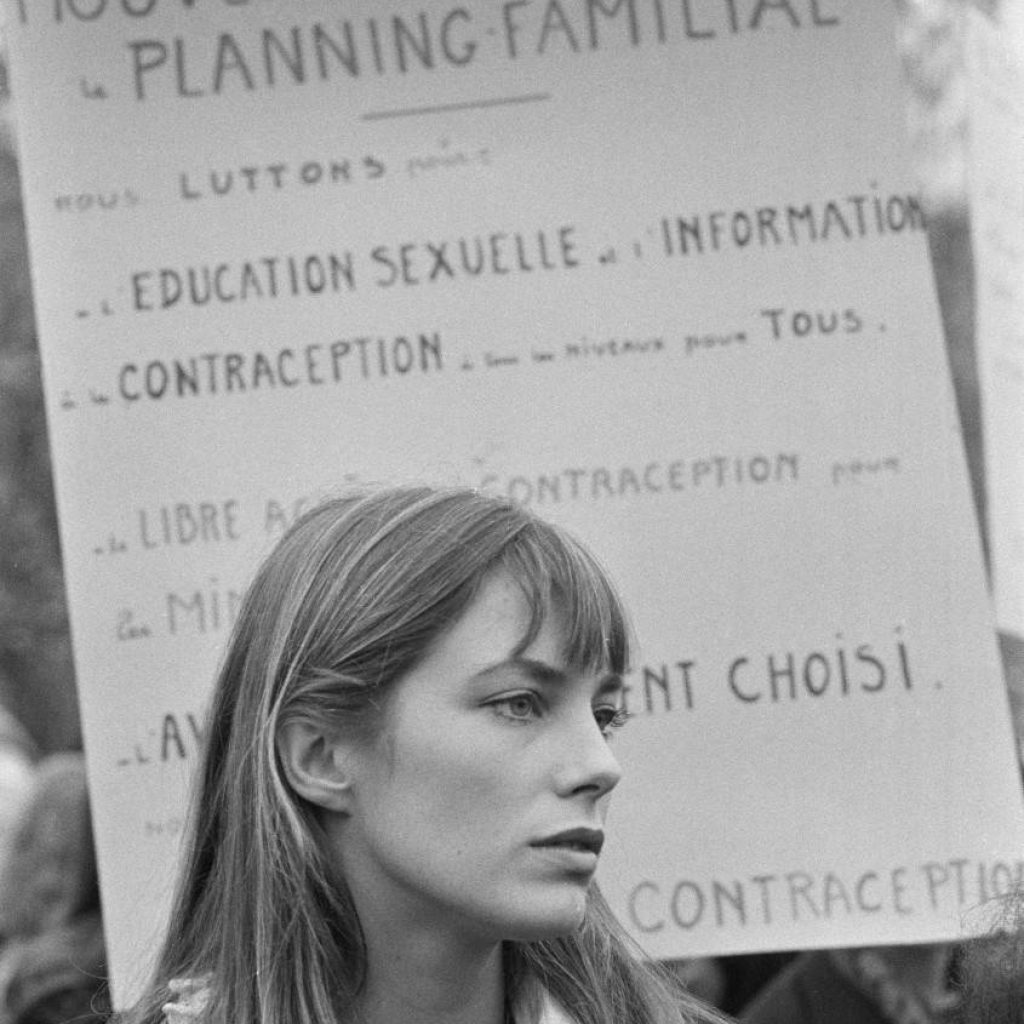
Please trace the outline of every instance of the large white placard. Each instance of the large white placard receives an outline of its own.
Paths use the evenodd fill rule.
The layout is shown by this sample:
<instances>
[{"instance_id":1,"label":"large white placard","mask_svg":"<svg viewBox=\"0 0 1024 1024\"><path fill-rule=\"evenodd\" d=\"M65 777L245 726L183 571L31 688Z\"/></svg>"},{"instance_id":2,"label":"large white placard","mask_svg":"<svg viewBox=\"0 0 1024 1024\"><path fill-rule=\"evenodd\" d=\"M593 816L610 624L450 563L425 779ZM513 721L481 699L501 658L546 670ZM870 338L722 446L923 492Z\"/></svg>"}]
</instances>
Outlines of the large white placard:
<instances>
[{"instance_id":1,"label":"large white placard","mask_svg":"<svg viewBox=\"0 0 1024 1024\"><path fill-rule=\"evenodd\" d=\"M616 743L629 772L616 800L602 884L622 918L654 955L937 939L958 935L969 909L1020 878L1024 834L1011 736L924 242L925 225L905 164L891 6L886 0L520 0L448 4L161 0L12 0L7 8L37 304L110 949L119 1003L132 996L159 934L205 696L236 602L254 563L305 501L349 481L455 480L511 495L582 534L609 562L634 610L642 650L627 697L636 719Z\"/></svg>"}]
</instances>

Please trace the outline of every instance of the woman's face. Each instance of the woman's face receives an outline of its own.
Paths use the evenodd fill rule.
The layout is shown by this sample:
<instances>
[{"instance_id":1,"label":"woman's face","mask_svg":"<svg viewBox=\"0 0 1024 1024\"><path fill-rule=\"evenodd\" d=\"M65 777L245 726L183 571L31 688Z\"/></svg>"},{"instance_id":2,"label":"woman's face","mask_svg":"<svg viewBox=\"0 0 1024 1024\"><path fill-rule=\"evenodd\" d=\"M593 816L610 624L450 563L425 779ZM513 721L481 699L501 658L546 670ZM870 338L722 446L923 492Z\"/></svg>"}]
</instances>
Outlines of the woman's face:
<instances>
[{"instance_id":1,"label":"woman's face","mask_svg":"<svg viewBox=\"0 0 1024 1024\"><path fill-rule=\"evenodd\" d=\"M487 580L472 604L418 666L394 685L380 738L350 755L353 783L352 813L338 824L337 847L360 917L445 929L470 940L533 939L564 934L582 923L587 891L597 864L608 795L620 778L620 768L608 745L608 735L621 718L621 680L610 672L577 673L562 663L560 633L552 615L527 649L513 657L529 623L529 608L515 581L502 573Z\"/></svg>"}]
</instances>

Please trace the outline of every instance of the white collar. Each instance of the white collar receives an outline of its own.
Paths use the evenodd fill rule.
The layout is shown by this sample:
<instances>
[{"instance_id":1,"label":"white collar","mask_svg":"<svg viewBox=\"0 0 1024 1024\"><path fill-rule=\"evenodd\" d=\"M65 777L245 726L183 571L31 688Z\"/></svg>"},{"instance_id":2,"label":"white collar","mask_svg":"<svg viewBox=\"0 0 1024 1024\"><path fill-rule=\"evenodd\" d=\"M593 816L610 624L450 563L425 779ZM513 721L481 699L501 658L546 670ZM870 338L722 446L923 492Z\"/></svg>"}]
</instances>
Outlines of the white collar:
<instances>
[{"instance_id":1,"label":"white collar","mask_svg":"<svg viewBox=\"0 0 1024 1024\"><path fill-rule=\"evenodd\" d=\"M545 989L542 993L541 1009L537 1024L576 1024L561 1005Z\"/></svg>"},{"instance_id":2,"label":"white collar","mask_svg":"<svg viewBox=\"0 0 1024 1024\"><path fill-rule=\"evenodd\" d=\"M173 998L163 1006L164 1024L192 1024L200 1018L209 998L209 974L196 978L170 980L169 986ZM576 1024L557 1000L545 988L540 988L540 1014L533 1022L527 1019L524 1004L525 1000L521 999L513 1014L517 1024Z\"/></svg>"},{"instance_id":3,"label":"white collar","mask_svg":"<svg viewBox=\"0 0 1024 1024\"><path fill-rule=\"evenodd\" d=\"M577 1024L574 1020L550 992L534 979L528 978L524 982L512 1014L515 1024ZM529 1015L528 1006L539 1005L539 1014L534 1018Z\"/></svg>"}]
</instances>

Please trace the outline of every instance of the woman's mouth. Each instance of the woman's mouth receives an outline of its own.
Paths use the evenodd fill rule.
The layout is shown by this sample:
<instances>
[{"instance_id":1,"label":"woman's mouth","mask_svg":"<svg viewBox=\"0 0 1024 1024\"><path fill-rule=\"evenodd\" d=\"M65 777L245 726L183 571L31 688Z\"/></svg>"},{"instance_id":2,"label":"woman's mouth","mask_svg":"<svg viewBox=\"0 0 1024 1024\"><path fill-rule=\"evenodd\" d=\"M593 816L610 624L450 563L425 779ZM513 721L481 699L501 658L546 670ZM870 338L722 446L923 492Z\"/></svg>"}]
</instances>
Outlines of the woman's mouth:
<instances>
[{"instance_id":1,"label":"woman's mouth","mask_svg":"<svg viewBox=\"0 0 1024 1024\"><path fill-rule=\"evenodd\" d=\"M530 844L540 848L554 848L565 849L581 853L588 853L599 856L604 842L604 834L602 830L582 827L563 831Z\"/></svg>"}]
</instances>

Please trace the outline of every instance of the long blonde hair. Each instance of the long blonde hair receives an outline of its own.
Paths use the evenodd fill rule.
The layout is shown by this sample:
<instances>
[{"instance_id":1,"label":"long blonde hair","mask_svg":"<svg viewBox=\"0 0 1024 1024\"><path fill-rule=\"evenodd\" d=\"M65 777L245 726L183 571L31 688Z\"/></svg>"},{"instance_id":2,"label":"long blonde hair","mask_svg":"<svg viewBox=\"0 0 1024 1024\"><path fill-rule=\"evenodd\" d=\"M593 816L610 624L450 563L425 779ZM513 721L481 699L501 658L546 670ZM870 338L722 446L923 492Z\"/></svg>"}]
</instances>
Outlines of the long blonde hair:
<instances>
[{"instance_id":1,"label":"long blonde hair","mask_svg":"<svg viewBox=\"0 0 1024 1024\"><path fill-rule=\"evenodd\" d=\"M526 648L554 605L564 625L565 658L571 666L604 666L621 673L629 661L629 627L620 600L603 570L589 553L567 534L510 502L463 489L402 488L329 500L298 520L267 558L246 595L216 685L181 874L162 951L148 991L126 1018L134 1024L158 1024L172 978L210 976L205 1019L222 1024L320 1024L351 1021L367 966L359 920L344 878L326 854L318 815L289 785L278 758L277 739L283 725L309 716L369 732L377 728L390 686L418 663L434 640L460 617L487 575L500 568L519 583L533 613L522 647ZM595 886L581 930L553 941L505 944L508 998L516 998L529 978L546 987L576 1019L587 1024L655 1024L698 1021L699 1006L630 953L624 936Z\"/></svg>"}]
</instances>

